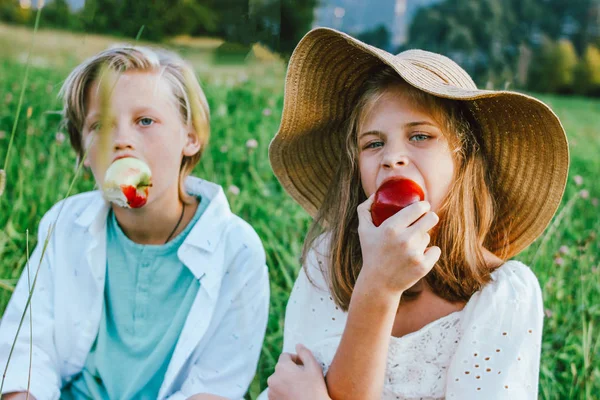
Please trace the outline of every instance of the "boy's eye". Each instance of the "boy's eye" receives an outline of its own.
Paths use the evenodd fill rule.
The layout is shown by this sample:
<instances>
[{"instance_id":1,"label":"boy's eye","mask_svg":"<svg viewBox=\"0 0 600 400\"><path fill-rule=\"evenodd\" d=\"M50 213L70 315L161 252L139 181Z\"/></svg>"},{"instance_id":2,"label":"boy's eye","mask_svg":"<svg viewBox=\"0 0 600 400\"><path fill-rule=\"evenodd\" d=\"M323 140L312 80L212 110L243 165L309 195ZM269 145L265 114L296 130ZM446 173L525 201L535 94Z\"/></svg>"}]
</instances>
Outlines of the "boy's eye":
<instances>
[{"instance_id":1,"label":"boy's eye","mask_svg":"<svg viewBox=\"0 0 600 400\"><path fill-rule=\"evenodd\" d=\"M411 136L409 140L415 142L421 142L431 138L431 136L422 133L418 133L416 134Z\"/></svg>"},{"instance_id":2,"label":"boy's eye","mask_svg":"<svg viewBox=\"0 0 600 400\"><path fill-rule=\"evenodd\" d=\"M154 122L154 120L150 118L146 117L139 119L139 124L143 126L151 126Z\"/></svg>"}]
</instances>

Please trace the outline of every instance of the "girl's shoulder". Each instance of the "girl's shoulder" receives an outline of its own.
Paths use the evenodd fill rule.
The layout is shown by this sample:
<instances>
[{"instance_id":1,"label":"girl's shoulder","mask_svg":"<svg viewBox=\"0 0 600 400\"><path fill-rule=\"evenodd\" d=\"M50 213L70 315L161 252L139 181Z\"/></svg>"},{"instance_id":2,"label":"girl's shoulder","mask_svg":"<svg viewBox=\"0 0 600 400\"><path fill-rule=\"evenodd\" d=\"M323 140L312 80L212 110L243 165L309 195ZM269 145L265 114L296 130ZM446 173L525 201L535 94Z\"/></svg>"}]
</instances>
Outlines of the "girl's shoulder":
<instances>
[{"instance_id":1,"label":"girl's shoulder","mask_svg":"<svg viewBox=\"0 0 600 400\"><path fill-rule=\"evenodd\" d=\"M505 324L513 326L521 321L543 320L543 304L541 287L537 278L528 266L519 261L511 260L498 267L491 275L491 281L472 296L463 310L463 324L470 325L486 321L496 326Z\"/></svg>"},{"instance_id":2,"label":"girl's shoulder","mask_svg":"<svg viewBox=\"0 0 600 400\"><path fill-rule=\"evenodd\" d=\"M480 290L481 296L485 297L494 296L502 296L509 295L516 300L526 300L539 297L541 298L541 290L539 282L536 276L533 272L530 267L519 261L515 260L509 260L493 271L491 275L491 281Z\"/></svg>"}]
</instances>

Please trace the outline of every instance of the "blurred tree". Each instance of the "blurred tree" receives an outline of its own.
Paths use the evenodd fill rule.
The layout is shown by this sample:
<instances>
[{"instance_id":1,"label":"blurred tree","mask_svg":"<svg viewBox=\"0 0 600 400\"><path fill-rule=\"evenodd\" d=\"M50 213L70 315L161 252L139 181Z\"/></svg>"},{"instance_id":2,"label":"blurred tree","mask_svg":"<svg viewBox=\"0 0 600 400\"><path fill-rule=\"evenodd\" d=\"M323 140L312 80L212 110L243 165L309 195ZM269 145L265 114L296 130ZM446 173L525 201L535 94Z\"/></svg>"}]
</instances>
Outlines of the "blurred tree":
<instances>
[{"instance_id":1,"label":"blurred tree","mask_svg":"<svg viewBox=\"0 0 600 400\"><path fill-rule=\"evenodd\" d=\"M588 45L584 54L576 68L575 79L575 89L578 94L589 95L600 96L600 49L593 45Z\"/></svg>"},{"instance_id":2,"label":"blurred tree","mask_svg":"<svg viewBox=\"0 0 600 400\"><path fill-rule=\"evenodd\" d=\"M535 54L531 66L529 76L529 86L532 90L541 92L564 93L572 93L575 75L575 69L578 62L576 53L573 44L566 39L562 39L558 42L554 42L545 36L543 43Z\"/></svg>"},{"instance_id":3,"label":"blurred tree","mask_svg":"<svg viewBox=\"0 0 600 400\"><path fill-rule=\"evenodd\" d=\"M453 58L469 71L479 83L491 81L492 86L502 86L518 78L518 82L524 83L522 68L524 54L542 52L544 44L543 36L553 40L570 39L578 53L582 53L587 44L600 42L600 0L446 0L428 7L419 9L413 19L408 31L409 43L406 47L417 47L439 52ZM564 57L570 51L563 45Z\"/></svg>"},{"instance_id":4,"label":"blurred tree","mask_svg":"<svg viewBox=\"0 0 600 400\"><path fill-rule=\"evenodd\" d=\"M69 6L66 0L52 0L44 6L43 11L41 16L42 20L42 23L51 26L62 28L71 28L74 22L75 18L71 15L71 11Z\"/></svg>"},{"instance_id":5,"label":"blurred tree","mask_svg":"<svg viewBox=\"0 0 600 400\"><path fill-rule=\"evenodd\" d=\"M0 21L11 22L15 22L16 15L17 9L19 6L18 0L0 0Z\"/></svg>"},{"instance_id":6,"label":"blurred tree","mask_svg":"<svg viewBox=\"0 0 600 400\"><path fill-rule=\"evenodd\" d=\"M556 84L556 91L562 93L568 93L573 91L574 75L578 61L576 52L572 42L566 39L562 39L556 44L553 67L555 69L556 79L555 86Z\"/></svg>"},{"instance_id":7,"label":"blurred tree","mask_svg":"<svg viewBox=\"0 0 600 400\"><path fill-rule=\"evenodd\" d=\"M360 40L366 43L379 48L388 50L390 45L390 41L391 35L387 28L382 24L370 30L361 33L356 37Z\"/></svg>"}]
</instances>

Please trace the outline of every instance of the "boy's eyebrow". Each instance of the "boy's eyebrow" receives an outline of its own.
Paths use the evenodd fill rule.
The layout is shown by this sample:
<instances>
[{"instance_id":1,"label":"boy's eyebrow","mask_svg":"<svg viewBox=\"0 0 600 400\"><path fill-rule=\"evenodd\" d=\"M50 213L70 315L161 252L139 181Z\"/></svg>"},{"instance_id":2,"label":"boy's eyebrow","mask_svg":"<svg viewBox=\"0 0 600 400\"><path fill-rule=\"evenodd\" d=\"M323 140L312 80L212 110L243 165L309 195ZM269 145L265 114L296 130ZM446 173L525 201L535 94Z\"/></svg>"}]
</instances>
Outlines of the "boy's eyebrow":
<instances>
[{"instance_id":1,"label":"boy's eyebrow","mask_svg":"<svg viewBox=\"0 0 600 400\"><path fill-rule=\"evenodd\" d=\"M100 113L96 112L89 114L85 117L84 122L84 126L89 123L88 121L96 119L99 117Z\"/></svg>"},{"instance_id":2,"label":"boy's eyebrow","mask_svg":"<svg viewBox=\"0 0 600 400\"><path fill-rule=\"evenodd\" d=\"M432 123L428 121L413 121L415 122L411 122L404 124L404 128L409 128L417 126L422 126L422 125L434 127L434 128L439 129L439 127L433 123ZM381 131L377 130L372 130L361 133L359 136L359 140L365 136L371 135L380 136L385 136L385 133Z\"/></svg>"}]
</instances>

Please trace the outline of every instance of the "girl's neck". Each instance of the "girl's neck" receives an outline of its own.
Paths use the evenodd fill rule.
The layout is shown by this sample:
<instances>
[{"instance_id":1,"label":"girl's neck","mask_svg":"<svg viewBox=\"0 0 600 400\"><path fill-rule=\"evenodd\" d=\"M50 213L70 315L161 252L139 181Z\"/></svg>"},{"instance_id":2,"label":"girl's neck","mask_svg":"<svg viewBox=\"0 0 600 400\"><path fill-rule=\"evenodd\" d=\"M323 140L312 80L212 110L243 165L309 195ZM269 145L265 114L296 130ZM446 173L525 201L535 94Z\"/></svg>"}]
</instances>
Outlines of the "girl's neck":
<instances>
[{"instance_id":1,"label":"girl's neck","mask_svg":"<svg viewBox=\"0 0 600 400\"><path fill-rule=\"evenodd\" d=\"M168 190L166 194L139 209L127 209L112 205L112 209L119 224L122 230L127 237L134 242L139 244L160 245L164 244L170 235L170 239L175 237L184 230L193 217L198 206L198 202L196 199L192 204L186 203L185 206L180 198L177 190Z\"/></svg>"}]
</instances>

